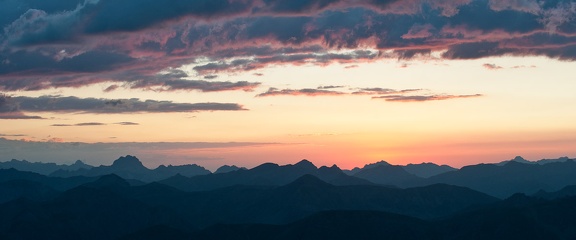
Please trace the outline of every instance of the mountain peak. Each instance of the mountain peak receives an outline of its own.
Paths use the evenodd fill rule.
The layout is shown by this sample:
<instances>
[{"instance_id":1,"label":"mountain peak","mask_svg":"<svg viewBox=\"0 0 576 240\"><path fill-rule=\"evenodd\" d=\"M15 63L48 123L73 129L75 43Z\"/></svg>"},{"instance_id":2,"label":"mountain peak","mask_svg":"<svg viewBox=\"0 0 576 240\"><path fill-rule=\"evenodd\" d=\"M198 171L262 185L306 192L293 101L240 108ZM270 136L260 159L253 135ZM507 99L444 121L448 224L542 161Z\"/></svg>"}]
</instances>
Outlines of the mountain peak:
<instances>
[{"instance_id":1,"label":"mountain peak","mask_svg":"<svg viewBox=\"0 0 576 240\"><path fill-rule=\"evenodd\" d=\"M213 173L224 173L231 172L243 169L245 169L246 168L241 168L237 166L233 165L224 165L220 167Z\"/></svg>"},{"instance_id":2,"label":"mountain peak","mask_svg":"<svg viewBox=\"0 0 576 240\"><path fill-rule=\"evenodd\" d=\"M306 159L304 159L294 165L295 166L301 167L305 168L316 169L318 168L311 162Z\"/></svg>"},{"instance_id":3,"label":"mountain peak","mask_svg":"<svg viewBox=\"0 0 576 240\"><path fill-rule=\"evenodd\" d=\"M305 174L295 180L291 183L285 186L287 187L291 187L310 186L332 186L332 185L324 181L313 175L309 174Z\"/></svg>"},{"instance_id":4,"label":"mountain peak","mask_svg":"<svg viewBox=\"0 0 576 240\"><path fill-rule=\"evenodd\" d=\"M127 156L121 157L114 161L112 165L113 167L118 168L127 168L134 169L141 168L145 168L140 160L134 156L128 155Z\"/></svg>"},{"instance_id":5,"label":"mountain peak","mask_svg":"<svg viewBox=\"0 0 576 240\"><path fill-rule=\"evenodd\" d=\"M99 178L95 181L87 184L86 185L93 187L122 187L129 186L129 184L126 180L115 174L107 174L109 175L104 175Z\"/></svg>"},{"instance_id":6,"label":"mountain peak","mask_svg":"<svg viewBox=\"0 0 576 240\"><path fill-rule=\"evenodd\" d=\"M381 166L388 166L392 165L387 162L383 160L381 160L381 161L369 164L366 164L363 169L371 168Z\"/></svg>"},{"instance_id":7,"label":"mountain peak","mask_svg":"<svg viewBox=\"0 0 576 240\"><path fill-rule=\"evenodd\" d=\"M528 161L522 157L520 156L516 156L515 158L510 161L521 162L530 162Z\"/></svg>"}]
</instances>

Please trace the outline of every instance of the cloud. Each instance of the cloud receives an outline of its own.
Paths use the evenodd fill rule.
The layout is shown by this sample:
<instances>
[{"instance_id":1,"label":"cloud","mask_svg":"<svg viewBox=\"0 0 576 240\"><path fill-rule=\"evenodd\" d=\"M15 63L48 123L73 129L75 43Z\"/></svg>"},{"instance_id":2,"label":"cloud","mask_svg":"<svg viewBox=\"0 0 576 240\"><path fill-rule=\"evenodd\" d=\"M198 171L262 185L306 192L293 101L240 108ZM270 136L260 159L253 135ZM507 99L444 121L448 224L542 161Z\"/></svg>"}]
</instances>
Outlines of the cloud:
<instances>
[{"instance_id":1,"label":"cloud","mask_svg":"<svg viewBox=\"0 0 576 240\"><path fill-rule=\"evenodd\" d=\"M293 90L295 89L284 89L280 90L275 88L270 88L269 90L263 93L256 95L256 97L280 96L332 96L343 95L347 93L342 92L326 90L314 89L309 88L303 89Z\"/></svg>"},{"instance_id":2,"label":"cloud","mask_svg":"<svg viewBox=\"0 0 576 240\"><path fill-rule=\"evenodd\" d=\"M94 122L86 122L86 123L68 124L54 124L50 126L59 127L63 127L80 126L99 126L108 125L104 123Z\"/></svg>"},{"instance_id":3,"label":"cloud","mask_svg":"<svg viewBox=\"0 0 576 240\"><path fill-rule=\"evenodd\" d=\"M353 95L359 96L364 95L371 95L373 99L384 99L391 102L419 102L445 100L463 98L481 97L483 94L463 95L433 94L421 95L411 95L412 93L425 91L422 89L405 89L399 90L387 88L373 87L375 88L369 88L349 89L354 91L342 91L324 90L327 89L341 88L345 86L321 86L315 89L314 88L294 89L283 89L271 88L266 92L256 95L256 97L287 96L330 96ZM381 95L379 96L374 96L375 95Z\"/></svg>"},{"instance_id":4,"label":"cloud","mask_svg":"<svg viewBox=\"0 0 576 240\"><path fill-rule=\"evenodd\" d=\"M128 126L140 125L139 123L131 122L118 122L120 123L116 123L114 124Z\"/></svg>"},{"instance_id":5,"label":"cloud","mask_svg":"<svg viewBox=\"0 0 576 240\"><path fill-rule=\"evenodd\" d=\"M374 95L395 94L402 94L420 91L424 89L407 89L399 90L384 88L362 88L357 91L351 93L351 94L356 95Z\"/></svg>"},{"instance_id":6,"label":"cloud","mask_svg":"<svg viewBox=\"0 0 576 240\"><path fill-rule=\"evenodd\" d=\"M28 135L22 134L0 134L0 137L24 137Z\"/></svg>"},{"instance_id":7,"label":"cloud","mask_svg":"<svg viewBox=\"0 0 576 240\"><path fill-rule=\"evenodd\" d=\"M376 96L371 98L376 99L385 99L386 101L395 102L418 102L433 101L444 100L464 98L471 98L484 96L481 94L474 94L472 95L394 95Z\"/></svg>"},{"instance_id":8,"label":"cloud","mask_svg":"<svg viewBox=\"0 0 576 240\"><path fill-rule=\"evenodd\" d=\"M576 60L576 3L570 1L496 0L477 1L469 0L322 0L300 1L278 0L176 0L169 4L159 1L148 1L144 4L137 0L116 1L112 0L64 0L60 1L12 0L0 2L0 25L4 26L0 36L0 89L7 91L30 91L68 87L81 87L98 83L113 82L104 91L112 91L120 87L135 87L141 90L156 90L241 91L252 90L260 83L211 81L218 72L254 71L268 66L290 64L294 65L313 64L322 66L333 63L356 64L384 58L408 58L427 57L433 52L442 52L443 59L474 59L497 56L541 56L572 61ZM188 76L162 75L166 69L176 69L193 63L193 75L205 80L193 80Z\"/></svg>"},{"instance_id":9,"label":"cloud","mask_svg":"<svg viewBox=\"0 0 576 240\"><path fill-rule=\"evenodd\" d=\"M0 112L0 119L7 120L31 120L44 119L43 117L39 116L30 116L20 112Z\"/></svg>"},{"instance_id":10,"label":"cloud","mask_svg":"<svg viewBox=\"0 0 576 240\"><path fill-rule=\"evenodd\" d=\"M185 112L212 111L231 111L246 110L240 105L232 103L176 103L169 101L162 101L148 100L142 101L138 99L108 99L86 98L70 97L48 96L40 97L0 97L0 114L19 114L31 112L75 113L110 114L137 113L162 113Z\"/></svg>"},{"instance_id":11,"label":"cloud","mask_svg":"<svg viewBox=\"0 0 576 240\"><path fill-rule=\"evenodd\" d=\"M316 89L332 89L343 88L346 86L334 85L329 85L327 86L320 86Z\"/></svg>"},{"instance_id":12,"label":"cloud","mask_svg":"<svg viewBox=\"0 0 576 240\"><path fill-rule=\"evenodd\" d=\"M487 63L482 65L484 66L482 67L486 67L484 68L491 70L496 70L504 68L495 64L491 64Z\"/></svg>"}]
</instances>

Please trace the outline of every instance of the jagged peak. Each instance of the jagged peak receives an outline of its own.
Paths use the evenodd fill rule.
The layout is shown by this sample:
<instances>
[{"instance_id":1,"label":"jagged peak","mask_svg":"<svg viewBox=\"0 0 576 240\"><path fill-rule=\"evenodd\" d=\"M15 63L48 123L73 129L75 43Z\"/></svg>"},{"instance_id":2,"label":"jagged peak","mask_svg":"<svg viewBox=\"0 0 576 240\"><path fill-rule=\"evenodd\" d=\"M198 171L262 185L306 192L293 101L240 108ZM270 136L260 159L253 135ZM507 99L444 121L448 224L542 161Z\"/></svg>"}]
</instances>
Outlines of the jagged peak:
<instances>
[{"instance_id":1,"label":"jagged peak","mask_svg":"<svg viewBox=\"0 0 576 240\"><path fill-rule=\"evenodd\" d=\"M118 159L114 161L112 165L113 167L128 168L145 168L142 163L137 157L129 155L126 155L126 156L118 158Z\"/></svg>"},{"instance_id":2,"label":"jagged peak","mask_svg":"<svg viewBox=\"0 0 576 240\"><path fill-rule=\"evenodd\" d=\"M516 156L516 157L511 160L511 161L522 162L528 162L527 160L520 156Z\"/></svg>"},{"instance_id":3,"label":"jagged peak","mask_svg":"<svg viewBox=\"0 0 576 240\"><path fill-rule=\"evenodd\" d=\"M315 168L315 169L317 168L313 163L306 159L304 159L295 164L293 165L296 166L310 168Z\"/></svg>"},{"instance_id":4,"label":"jagged peak","mask_svg":"<svg viewBox=\"0 0 576 240\"><path fill-rule=\"evenodd\" d=\"M243 168L239 167L235 165L224 165L220 167L213 173L225 173L240 170L245 168Z\"/></svg>"},{"instance_id":5,"label":"jagged peak","mask_svg":"<svg viewBox=\"0 0 576 240\"><path fill-rule=\"evenodd\" d=\"M380 166L387 166L391 165L391 164L384 160L380 160L380 161L374 163L366 164L364 167L364 168L368 168Z\"/></svg>"}]
</instances>

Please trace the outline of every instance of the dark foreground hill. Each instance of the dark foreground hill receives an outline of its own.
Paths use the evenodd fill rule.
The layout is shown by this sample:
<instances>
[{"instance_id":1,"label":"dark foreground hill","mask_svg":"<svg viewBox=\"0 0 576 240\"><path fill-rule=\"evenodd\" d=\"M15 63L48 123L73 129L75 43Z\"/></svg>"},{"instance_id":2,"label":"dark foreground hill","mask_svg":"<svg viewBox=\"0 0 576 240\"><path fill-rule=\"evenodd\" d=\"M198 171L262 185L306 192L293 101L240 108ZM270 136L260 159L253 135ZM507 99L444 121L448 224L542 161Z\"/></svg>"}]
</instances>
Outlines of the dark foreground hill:
<instances>
[{"instance_id":1,"label":"dark foreground hill","mask_svg":"<svg viewBox=\"0 0 576 240\"><path fill-rule=\"evenodd\" d=\"M515 196L504 201L476 210L460 214L440 220L425 220L389 213L373 211L330 211L318 213L293 223L282 225L248 224L227 225L221 224L193 233L191 239L207 240L226 239L249 239L253 240L266 239L284 240L293 239L312 239L316 240L329 239L333 240L358 239L447 239L451 240L464 239L498 239L521 240L530 239L539 240L572 239L576 238L576 221L574 217L576 213L576 198L569 198L552 201L542 201L524 196Z\"/></svg>"},{"instance_id":2,"label":"dark foreground hill","mask_svg":"<svg viewBox=\"0 0 576 240\"><path fill-rule=\"evenodd\" d=\"M44 192L49 197L31 195L30 191L14 192L21 195L14 200L0 204L0 239L572 239L576 238L576 197L567 197L551 200L517 194L505 200L499 200L479 192L465 188L441 184L415 188L402 189L372 185L334 186L311 175L305 175L288 184L281 186L235 186L208 191L188 192L158 183L134 186L116 175L107 175L67 190ZM30 180L4 180L10 186L26 185L31 189L46 189L41 183Z\"/></svg>"},{"instance_id":3,"label":"dark foreground hill","mask_svg":"<svg viewBox=\"0 0 576 240\"><path fill-rule=\"evenodd\" d=\"M150 233L168 231L177 236L192 234L201 229L218 224L288 224L324 211L341 210L385 211L412 216L403 218L410 219L417 217L431 218L450 215L475 206L493 203L498 200L486 195L465 188L441 185L410 189L400 189L378 186L335 186L322 181L312 175L306 175L287 185L279 187L261 187L237 186L205 192L185 192L157 183L138 186L132 186L123 179L115 175L106 175L95 181L65 191L45 200L38 199L29 200L25 194L20 198L0 205L0 239L113 239L123 236L138 236L139 230Z\"/></svg>"}]
</instances>

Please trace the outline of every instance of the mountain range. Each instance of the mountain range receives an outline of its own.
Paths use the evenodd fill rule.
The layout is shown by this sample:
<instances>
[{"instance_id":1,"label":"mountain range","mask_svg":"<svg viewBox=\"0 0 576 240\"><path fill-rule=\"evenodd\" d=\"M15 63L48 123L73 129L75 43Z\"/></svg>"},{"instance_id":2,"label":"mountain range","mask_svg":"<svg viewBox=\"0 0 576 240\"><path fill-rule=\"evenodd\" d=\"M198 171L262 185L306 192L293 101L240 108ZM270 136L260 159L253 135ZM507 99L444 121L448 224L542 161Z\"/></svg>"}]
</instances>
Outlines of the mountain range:
<instances>
[{"instance_id":1,"label":"mountain range","mask_svg":"<svg viewBox=\"0 0 576 240\"><path fill-rule=\"evenodd\" d=\"M502 200L468 188L442 184L403 189L372 184L339 186L328 183L313 175L306 174L286 184L278 186L258 185L238 185L205 191L185 191L157 182L146 184L128 181L115 174L83 179L84 183L78 183L78 177L68 178L49 177L13 169L0 171L0 196L7 196L7 190L19 189L11 199L0 202L0 239L246 239L381 239L383 235L388 239L569 239L576 237L576 222L572 219L576 211L576 198L572 191L548 192L546 197L541 197L542 192L531 196L516 194ZM76 182L74 187L55 189L53 183L61 181ZM7 182L12 188L2 188Z\"/></svg>"},{"instance_id":2,"label":"mountain range","mask_svg":"<svg viewBox=\"0 0 576 240\"><path fill-rule=\"evenodd\" d=\"M400 165L393 165L383 161L348 170L342 170L335 165L330 167L317 167L308 160L303 160L295 164L281 165L273 163L266 163L250 169L233 166L222 166L214 173L200 166L194 164L177 166L170 165L166 166L162 165L154 169L146 168L138 158L128 155L115 160L112 165L95 167L87 165L79 161L71 165L58 165L51 163L32 163L25 161L12 160L8 162L0 163L0 166L10 166L23 171L47 172L56 169L49 176L62 178L75 177L79 179L88 178L93 178L109 174L115 174L136 184L142 184L152 182L158 182L185 191L203 191L238 185L257 186L279 186L287 184L306 174L313 175L324 181L337 186L358 185L377 185L403 188L425 186L435 184L446 184L466 187L503 199L516 193L533 194L540 191L547 192L557 191L566 186L576 184L576 179L572 176L576 169L576 164L573 159L565 157L554 159L548 159L532 162L519 157L493 164L481 164L466 166L460 169L456 169L446 165L438 165L431 163ZM56 186L58 190L63 186Z\"/></svg>"},{"instance_id":3,"label":"mountain range","mask_svg":"<svg viewBox=\"0 0 576 240\"><path fill-rule=\"evenodd\" d=\"M168 166L162 165L154 169L149 169L145 167L139 159L134 156L127 155L114 161L112 165L108 166L101 165L101 166L89 168L84 168L73 170L60 169L51 173L50 176L62 177L81 176L100 176L110 174L115 174L127 179L133 179L145 182L149 182L161 180L175 175L190 176L208 174L212 173L204 168L195 164L175 166L169 165Z\"/></svg>"}]
</instances>

